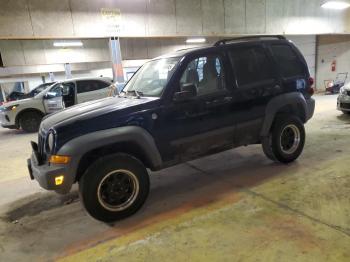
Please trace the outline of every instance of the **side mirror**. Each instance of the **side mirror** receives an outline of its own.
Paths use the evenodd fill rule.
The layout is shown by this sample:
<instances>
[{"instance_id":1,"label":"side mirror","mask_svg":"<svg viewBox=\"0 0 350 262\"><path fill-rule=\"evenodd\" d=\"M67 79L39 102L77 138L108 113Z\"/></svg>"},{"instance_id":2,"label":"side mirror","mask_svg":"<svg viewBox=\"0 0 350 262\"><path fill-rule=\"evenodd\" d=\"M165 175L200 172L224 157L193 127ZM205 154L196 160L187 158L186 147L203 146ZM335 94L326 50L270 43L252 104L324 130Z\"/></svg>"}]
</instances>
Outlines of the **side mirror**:
<instances>
[{"instance_id":1,"label":"side mirror","mask_svg":"<svg viewBox=\"0 0 350 262\"><path fill-rule=\"evenodd\" d=\"M183 90L175 93L173 99L173 100L178 102L180 101L184 101L189 100L197 96L197 90L196 86L192 83L188 83L190 84L184 84L181 89Z\"/></svg>"},{"instance_id":2,"label":"side mirror","mask_svg":"<svg viewBox=\"0 0 350 262\"><path fill-rule=\"evenodd\" d=\"M44 97L44 99L50 99L55 97L56 95L56 93L52 92L47 92Z\"/></svg>"}]
</instances>

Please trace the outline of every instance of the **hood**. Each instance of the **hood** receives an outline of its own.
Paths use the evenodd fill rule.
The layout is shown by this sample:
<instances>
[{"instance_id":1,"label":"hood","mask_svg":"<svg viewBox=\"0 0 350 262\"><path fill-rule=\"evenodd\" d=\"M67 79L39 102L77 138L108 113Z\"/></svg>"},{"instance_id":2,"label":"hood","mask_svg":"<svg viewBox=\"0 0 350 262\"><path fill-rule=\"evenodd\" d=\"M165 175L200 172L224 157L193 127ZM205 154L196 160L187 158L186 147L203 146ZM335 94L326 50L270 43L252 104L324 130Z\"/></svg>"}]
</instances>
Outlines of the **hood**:
<instances>
[{"instance_id":1,"label":"hood","mask_svg":"<svg viewBox=\"0 0 350 262\"><path fill-rule=\"evenodd\" d=\"M350 83L348 83L344 85L343 88L344 89L347 91L350 91Z\"/></svg>"},{"instance_id":2,"label":"hood","mask_svg":"<svg viewBox=\"0 0 350 262\"><path fill-rule=\"evenodd\" d=\"M125 109L129 109L133 107L138 106L154 101L159 100L159 98L148 97L134 98L126 97L128 98L116 97L109 97L101 99L92 101L80 104L74 106L50 115L46 117L42 123L42 127L46 130L56 125L63 123L73 122L77 120L81 121L84 120L93 118L101 115L111 113L109 112L121 111Z\"/></svg>"},{"instance_id":3,"label":"hood","mask_svg":"<svg viewBox=\"0 0 350 262\"><path fill-rule=\"evenodd\" d=\"M27 98L25 99L18 100L7 102L6 102L1 106L3 107L7 107L17 105L19 105L33 103L34 100L38 100L35 98Z\"/></svg>"}]
</instances>

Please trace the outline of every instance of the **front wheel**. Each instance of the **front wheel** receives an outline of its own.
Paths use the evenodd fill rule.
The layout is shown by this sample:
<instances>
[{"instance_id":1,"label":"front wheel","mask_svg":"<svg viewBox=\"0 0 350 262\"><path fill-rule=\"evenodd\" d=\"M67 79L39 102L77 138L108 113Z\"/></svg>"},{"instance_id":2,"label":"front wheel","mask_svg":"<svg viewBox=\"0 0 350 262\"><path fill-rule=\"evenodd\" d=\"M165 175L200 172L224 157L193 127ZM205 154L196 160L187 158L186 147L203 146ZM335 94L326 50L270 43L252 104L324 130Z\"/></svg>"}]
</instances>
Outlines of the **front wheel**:
<instances>
[{"instance_id":1,"label":"front wheel","mask_svg":"<svg viewBox=\"0 0 350 262\"><path fill-rule=\"evenodd\" d=\"M114 154L99 159L89 167L79 182L79 190L81 199L84 206L89 214L96 219L105 222L111 222L125 218L133 214L141 208L147 197L149 192L149 177L146 169L142 163L137 159L127 154Z\"/></svg>"},{"instance_id":2,"label":"front wheel","mask_svg":"<svg viewBox=\"0 0 350 262\"><path fill-rule=\"evenodd\" d=\"M26 112L21 115L19 121L20 127L21 127L23 131L30 133L37 132L40 126L41 121L43 117L44 116L37 112L32 111L34 112Z\"/></svg>"},{"instance_id":3,"label":"front wheel","mask_svg":"<svg viewBox=\"0 0 350 262\"><path fill-rule=\"evenodd\" d=\"M304 125L298 117L294 116L285 116L283 117L278 117L275 121L269 134L267 137L263 138L262 142L263 150L265 154L269 158L274 161L278 161L284 163L288 163L292 162L298 158L302 152L304 147L305 139L305 132Z\"/></svg>"}]
</instances>

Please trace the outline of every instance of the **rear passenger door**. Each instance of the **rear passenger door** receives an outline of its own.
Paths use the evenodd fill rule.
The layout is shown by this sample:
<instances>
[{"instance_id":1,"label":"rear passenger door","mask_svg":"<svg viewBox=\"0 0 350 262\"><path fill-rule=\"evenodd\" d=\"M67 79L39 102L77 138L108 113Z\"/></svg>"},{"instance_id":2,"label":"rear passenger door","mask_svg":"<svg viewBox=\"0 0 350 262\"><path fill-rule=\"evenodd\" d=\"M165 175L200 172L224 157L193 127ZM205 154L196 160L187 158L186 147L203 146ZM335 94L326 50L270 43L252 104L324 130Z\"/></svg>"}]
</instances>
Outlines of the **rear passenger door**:
<instances>
[{"instance_id":1,"label":"rear passenger door","mask_svg":"<svg viewBox=\"0 0 350 262\"><path fill-rule=\"evenodd\" d=\"M262 45L247 45L240 47L234 47L229 50L228 53L234 71L236 88L234 93L236 129L235 138L236 145L243 145L260 142L260 133L265 113L265 109L268 102L274 95L281 93L281 87L277 72L271 56L266 48Z\"/></svg>"},{"instance_id":2,"label":"rear passenger door","mask_svg":"<svg viewBox=\"0 0 350 262\"><path fill-rule=\"evenodd\" d=\"M110 84L106 82L97 80L79 80L81 81L77 81L77 103L81 103L93 100L104 98L108 96L108 88Z\"/></svg>"}]
</instances>

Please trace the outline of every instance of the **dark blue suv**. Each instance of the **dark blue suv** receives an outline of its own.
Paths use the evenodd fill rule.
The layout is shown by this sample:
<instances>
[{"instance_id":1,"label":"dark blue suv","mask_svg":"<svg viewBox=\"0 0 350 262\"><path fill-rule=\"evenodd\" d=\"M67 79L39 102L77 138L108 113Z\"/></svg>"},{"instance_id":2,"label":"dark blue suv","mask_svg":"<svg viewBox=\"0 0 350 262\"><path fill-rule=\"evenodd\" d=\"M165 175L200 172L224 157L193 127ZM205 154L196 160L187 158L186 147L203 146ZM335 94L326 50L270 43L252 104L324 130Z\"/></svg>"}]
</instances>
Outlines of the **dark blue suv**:
<instances>
[{"instance_id":1,"label":"dark blue suv","mask_svg":"<svg viewBox=\"0 0 350 262\"><path fill-rule=\"evenodd\" d=\"M40 126L38 143L32 142L33 153L28 163L31 178L36 179L43 188L61 193L69 192L73 183L78 182L81 199L89 214L97 219L108 222L124 218L136 212L143 204L149 192L149 177L147 169L158 170L204 156L240 146L252 144L262 144L264 153L272 160L287 163L291 162L298 158L304 148L305 136L304 124L313 116L315 102L311 97L313 93L312 84L307 65L302 55L294 45L282 36L266 36L264 37L249 37L221 40L213 46L182 50L154 59L146 63L138 70L119 95L78 105L46 117Z\"/></svg>"}]
</instances>

